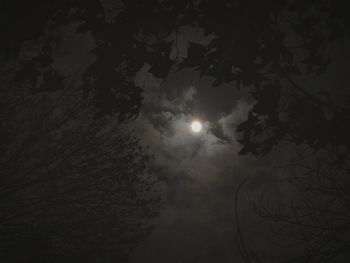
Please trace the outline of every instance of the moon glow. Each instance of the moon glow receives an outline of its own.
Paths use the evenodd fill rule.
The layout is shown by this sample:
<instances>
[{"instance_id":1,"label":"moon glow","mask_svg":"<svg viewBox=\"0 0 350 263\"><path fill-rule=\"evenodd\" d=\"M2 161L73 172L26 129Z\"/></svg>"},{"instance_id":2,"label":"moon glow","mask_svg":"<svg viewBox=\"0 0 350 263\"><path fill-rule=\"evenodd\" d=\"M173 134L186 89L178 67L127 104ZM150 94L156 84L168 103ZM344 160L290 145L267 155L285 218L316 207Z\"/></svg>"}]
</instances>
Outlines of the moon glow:
<instances>
[{"instance_id":1,"label":"moon glow","mask_svg":"<svg viewBox=\"0 0 350 263\"><path fill-rule=\"evenodd\" d=\"M201 131L202 127L201 123L198 121L194 121L191 123L191 127L192 131L197 133Z\"/></svg>"}]
</instances>

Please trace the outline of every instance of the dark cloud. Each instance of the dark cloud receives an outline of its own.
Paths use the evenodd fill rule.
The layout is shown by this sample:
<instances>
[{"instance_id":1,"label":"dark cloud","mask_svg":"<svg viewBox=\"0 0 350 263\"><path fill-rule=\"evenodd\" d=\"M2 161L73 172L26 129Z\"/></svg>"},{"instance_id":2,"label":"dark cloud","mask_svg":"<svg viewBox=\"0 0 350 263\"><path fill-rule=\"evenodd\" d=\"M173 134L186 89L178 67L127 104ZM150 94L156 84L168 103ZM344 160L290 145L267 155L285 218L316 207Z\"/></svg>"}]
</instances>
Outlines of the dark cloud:
<instances>
[{"instance_id":1,"label":"dark cloud","mask_svg":"<svg viewBox=\"0 0 350 263\"><path fill-rule=\"evenodd\" d=\"M154 169L158 176L162 179L164 186L165 205L159 218L155 223L156 227L151 236L138 250L134 262L190 262L198 256L201 262L231 262L234 258L238 263L240 259L234 240L235 232L233 210L233 204L235 189L243 178L251 177L261 174L259 169L264 170L254 158L237 155L240 148L235 137L235 130L237 126L246 116L251 104L247 99L242 99L248 93L244 92L239 93L234 87L224 86L213 89L210 85L210 81L206 78L202 79L193 71L185 71L174 74L165 83L157 80L145 70L138 75L136 80L143 84L145 101L139 118L131 126L142 138L144 144L149 145L151 151L155 156ZM189 126L192 119L201 119L203 126L203 130L197 134L191 131ZM244 203L243 211L248 211L248 204ZM258 190L257 185L252 185L252 189Z\"/></svg>"},{"instance_id":2,"label":"dark cloud","mask_svg":"<svg viewBox=\"0 0 350 263\"><path fill-rule=\"evenodd\" d=\"M249 99L247 90L238 90L234 84L221 85L220 87L212 87L213 78L207 77L200 77L198 72L193 70L183 70L174 74L170 75L163 85L163 91L171 101L181 99L183 104L183 93L190 92L193 96L192 106L188 114L195 114L214 123L220 116L224 116L231 112L233 108L240 99L244 98L248 100ZM186 100L187 104L188 100Z\"/></svg>"},{"instance_id":3,"label":"dark cloud","mask_svg":"<svg viewBox=\"0 0 350 263\"><path fill-rule=\"evenodd\" d=\"M160 216L154 223L155 229L148 240L141 244L136 254L134 262L191 262L197 258L201 262L240 262L240 258L234 238L236 231L234 224L233 204L235 189L243 178L260 178L247 185L256 192L260 191L267 175L272 175L251 157L237 155L239 148L235 132L238 123L244 120L252 103L245 90L238 91L234 85L223 85L215 88L211 87L212 79L207 77L200 78L198 73L192 70L185 70L173 74L165 81L154 78L148 71L150 67L146 62L135 77L135 83L144 89L142 111L138 119L127 127L134 130L155 156L153 168L163 183L164 206ZM89 33L74 33L79 23L73 23L60 28L61 46L56 52L54 65L61 74L79 76L96 58L88 52L96 45ZM241 203L242 218L257 230L256 223L247 202ZM190 122L194 119L201 119L204 129L197 135L190 130ZM27 43L27 50L22 54L28 56L28 52L35 43Z\"/></svg>"}]
</instances>

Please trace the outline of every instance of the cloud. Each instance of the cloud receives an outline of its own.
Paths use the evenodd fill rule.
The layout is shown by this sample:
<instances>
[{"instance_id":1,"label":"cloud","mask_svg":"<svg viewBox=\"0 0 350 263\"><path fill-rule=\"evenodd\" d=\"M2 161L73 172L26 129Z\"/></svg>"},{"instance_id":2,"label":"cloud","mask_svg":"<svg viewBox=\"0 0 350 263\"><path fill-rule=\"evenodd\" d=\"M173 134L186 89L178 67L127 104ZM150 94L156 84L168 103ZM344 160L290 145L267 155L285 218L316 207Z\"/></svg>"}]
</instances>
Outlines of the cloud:
<instances>
[{"instance_id":1,"label":"cloud","mask_svg":"<svg viewBox=\"0 0 350 263\"><path fill-rule=\"evenodd\" d=\"M238 252L231 254L235 249L233 237L235 232L234 225L233 209L234 191L241 180L259 173L256 162L250 156L238 156L239 144L234 140L235 134L235 128L245 117L251 105L249 101L244 99L231 87L224 86L221 95L220 90L213 90L208 83L202 84L195 72L182 72L163 82L156 79L149 73L144 70L142 78L145 99L141 113L136 121L129 126L142 138L142 142L150 147L150 152L154 154L155 158L153 165L155 172L163 182L164 196L166 204L156 223L156 229L147 242L138 251L135 262L161 262L167 258L166 262L188 261L196 255L201 256L201 262L211 262L216 257L222 257L221 262L231 262L239 257ZM190 128L190 123L193 118L202 119L203 129L200 133L193 133ZM225 139L217 135L219 130ZM201 106L205 110L198 110ZM246 203L244 211L248 209Z\"/></svg>"},{"instance_id":2,"label":"cloud","mask_svg":"<svg viewBox=\"0 0 350 263\"><path fill-rule=\"evenodd\" d=\"M195 87L193 86L191 86L187 89L183 90L183 97L185 101L191 101L195 98L194 97L197 93L197 91Z\"/></svg>"},{"instance_id":3,"label":"cloud","mask_svg":"<svg viewBox=\"0 0 350 263\"><path fill-rule=\"evenodd\" d=\"M239 99L236 103L235 107L233 108L231 113L227 115L222 117L218 120L218 124L219 124L222 130L224 135L232 139L236 138L235 137L235 132L237 128L237 126L245 120L247 119L248 113L249 111L252 107L252 103L250 103L245 99Z\"/></svg>"}]
</instances>

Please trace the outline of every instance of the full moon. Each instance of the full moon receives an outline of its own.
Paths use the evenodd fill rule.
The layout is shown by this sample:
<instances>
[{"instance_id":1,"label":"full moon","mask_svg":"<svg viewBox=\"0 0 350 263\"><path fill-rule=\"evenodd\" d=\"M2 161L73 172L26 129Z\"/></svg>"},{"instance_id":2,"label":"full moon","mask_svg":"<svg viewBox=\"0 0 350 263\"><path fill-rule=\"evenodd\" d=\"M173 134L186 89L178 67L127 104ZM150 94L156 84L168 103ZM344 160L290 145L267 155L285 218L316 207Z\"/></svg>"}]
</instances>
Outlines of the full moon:
<instances>
[{"instance_id":1,"label":"full moon","mask_svg":"<svg viewBox=\"0 0 350 263\"><path fill-rule=\"evenodd\" d=\"M201 131L202 126L200 122L198 121L193 121L191 124L191 128L193 132L197 132L196 133Z\"/></svg>"}]
</instances>

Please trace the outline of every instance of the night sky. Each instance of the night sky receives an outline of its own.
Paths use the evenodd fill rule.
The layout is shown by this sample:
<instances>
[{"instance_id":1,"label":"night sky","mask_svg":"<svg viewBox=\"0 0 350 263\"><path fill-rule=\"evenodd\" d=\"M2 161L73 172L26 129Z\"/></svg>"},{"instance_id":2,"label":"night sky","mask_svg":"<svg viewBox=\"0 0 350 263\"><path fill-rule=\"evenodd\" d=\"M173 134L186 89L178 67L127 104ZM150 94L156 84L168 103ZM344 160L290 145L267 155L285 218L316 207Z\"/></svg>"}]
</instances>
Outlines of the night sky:
<instances>
[{"instance_id":1,"label":"night sky","mask_svg":"<svg viewBox=\"0 0 350 263\"><path fill-rule=\"evenodd\" d=\"M279 113L280 120L288 120L283 124L276 122L271 112L264 114L257 110L257 102L275 105L271 95L266 101L255 95L263 87L255 83L260 82L249 75L244 75L245 71L251 70L235 52L249 55L253 47L244 47L245 35L251 29L241 26L246 31L234 31L240 39L240 32L243 32L242 43L236 44L234 51L226 55L232 74L243 75L240 85L238 80L228 79L217 84L214 82L222 77L220 71L212 73L208 65L207 73L188 65L181 68L178 66L196 56L191 48L207 47L224 35L221 31L226 30L227 24L209 31L212 19L217 17L216 13L211 17L205 12L204 19L208 16L208 25L205 22L181 22L177 27L160 37L167 47L166 52L157 46L156 33L149 33L144 29L131 34L134 38L154 46L144 49L156 56L165 56L172 64L163 77L154 68L165 68L164 64L158 67L156 58L154 61L138 50L121 56L126 61L115 65L109 60L114 54L101 55L96 50L103 41L96 39L114 35L108 31L93 32L96 29L88 23L87 29L79 30L84 21L72 18L42 34L19 38L5 22L11 23L11 18L1 19L1 28L7 28L6 37L2 42L20 43L16 51L13 44L1 46L1 82L3 87L16 87L20 95L23 89L35 92L24 92L20 97L33 99L34 103L7 111L6 105L3 106L1 147L17 149L16 145L21 145L22 136L30 138L30 123L23 128L12 128L11 120L28 120L41 101L34 99L41 94L61 104L58 90L40 90L40 84L45 83L45 69L40 68L34 82L25 77L19 80L12 73L14 82L8 82L6 72L19 72L25 63L34 59L44 50L43 39L49 35L59 36L50 52L49 68L63 80L63 90L70 89L73 82L79 91L86 79L85 74L91 74L86 83L91 83L100 76L106 82L98 82L93 92L82 89L87 102L91 97L94 106L83 112L85 117L78 114L65 130L79 133L88 120L92 122L107 119L107 124L117 122L117 128L137 137L137 143L113 148L117 155L125 149L132 149L138 143L151 156L144 164L158 181L155 190L161 196L155 215L145 217L145 223L152 226L152 230L137 242L128 259L118 258L110 261L103 259L108 258L108 251L97 251L96 256L104 253L101 262L159 262L179 263L197 263L226 262L349 262L349 119L350 50L348 34L350 32L345 22L342 28L345 32L342 40L335 39L327 42L324 49L316 45L321 56L329 58L323 71L315 74L320 64L305 61L309 50L294 48L300 44L298 31L288 31L288 25L281 23L281 30L286 33L282 42L294 56L292 64L302 71L282 74L269 62L260 70L268 78L260 81L271 81L286 89L280 88L279 110L283 105L297 105ZM48 231L41 235L46 246L40 245L41 254L50 255L39 261L35 256L11 257L13 252L31 255L30 241L17 241L22 229L10 228L12 221L6 221L7 212L1 213L0 229L9 238L0 239L1 262L52 262L52 254L57 262L66 262L59 257L58 246L53 240L66 230L51 230L47 226L60 225L46 214L58 214L68 218L71 210L48 210L50 212L13 220L13 224L35 225L35 231ZM103 106L108 105L111 94L122 97L131 89L127 86L113 93L103 93L103 83L113 86L124 85L121 79L109 79L103 64L95 64L106 59L106 64L116 71L126 72L128 83L141 91L142 101L134 117L122 119L120 111L126 109L121 101L113 102L116 108L111 109ZM33 161L24 161L17 156L27 151L18 146L18 155L12 154L11 150L5 150L2 157L1 183L3 191L1 205L5 210L18 195L6 196L7 190L17 183L3 178L21 176L31 172ZM260 122L271 119L262 130L268 133L256 139L272 138L274 134L282 134L267 152L242 151L248 147L243 139L248 130L239 129L252 113L261 116ZM124 1L101 0L105 19L108 23L120 15L125 6ZM28 187L28 201L36 192L55 191L71 181L54 181L53 184ZM46 149L53 153L52 143L55 139L49 139L37 142L33 140L33 158L44 160L45 150L36 152L36 149ZM125 209L115 214L106 214L105 218L112 222L119 215L126 217L125 225L134 221ZM302 215L297 214L297 204L307 204L311 212L305 222ZM277 214L264 217L256 207L264 204ZM311 232L318 236L311 241L302 235L308 231L309 224L321 232ZM318 175L323 190L311 195L315 189L311 177ZM334 32L322 24L315 26L321 36ZM227 44L215 46L212 61L219 61L220 57L215 51L225 50ZM110 167L102 156L98 177ZM15 96L10 89L3 88L2 95L5 101ZM338 189L326 183L330 175L343 183L337 184ZM197 119L203 127L198 133L191 129L191 123ZM228 8L239 8L242 1L226 1ZM312 247L314 243L321 242L317 237L327 237L325 245L316 246L315 253ZM287 16L282 7L281 16L286 15L288 19L296 18L302 8ZM6 160L14 161L14 165L23 164L17 171L6 165ZM318 173L312 167L319 161L326 167ZM285 211L294 211L296 216L283 221ZM8 1L1 1L2 12L9 12ZM14 130L23 129L23 134L5 137ZM127 39L115 39L123 43L122 47L134 44ZM301 187L298 175L308 169ZM324 41L316 33L310 37L313 41ZM68 106L57 106L58 117ZM132 171L136 164L126 169L128 176L134 176ZM65 135L60 129L56 135L59 142ZM102 223L103 233L109 233L109 225ZM67 262L81 262L80 255ZM97 133L96 138L109 138L108 135ZM199 59L196 64L205 68L207 65ZM315 104L315 113L305 106ZM294 219L305 223L288 225ZM307 27L307 21L302 20L298 26ZM73 154L73 151L62 154L62 159ZM302 87L293 94L293 85ZM223 43L231 43L231 39L223 37ZM81 172L83 174L89 170L89 163ZM202 1L187 1L199 6ZM333 208L337 212L331 213L324 207ZM91 239L99 239L99 234L92 234ZM250 138L261 133L255 129ZM247 39L252 42L256 40L250 34ZM79 158L69 164L74 168ZM79 235L72 237L79 245ZM279 5L273 1L268 2L273 7ZM122 234L112 235L116 241ZM307 70L308 65L314 63L314 68ZM154 1L161 4L174 1ZM282 68L290 62L280 62ZM307 255L299 261L297 255ZM264 45L276 40L272 37ZM322 116L322 121L311 122ZM120 142L129 142L121 136ZM324 260L318 256L329 255ZM264 60L264 56L252 60ZM122 161L118 169L124 169ZM19 207L25 203L13 203ZM91 225L95 225L95 219L91 219ZM296 240L304 241L290 245ZM19 22L14 27L24 26ZM7 250L8 247L16 247L14 250ZM126 162L132 163L134 156ZM328 1L320 1L328 6ZM74 97L69 105L74 105ZM331 171L341 171L335 175ZM283 256L292 261L284 261ZM130 196L121 192L121 196ZM97 65L91 70L90 65ZM203 57L206 53L198 53ZM243 252L241 239L243 237Z\"/></svg>"},{"instance_id":2,"label":"night sky","mask_svg":"<svg viewBox=\"0 0 350 263\"><path fill-rule=\"evenodd\" d=\"M133 125L145 144L150 146L151 152L155 154L155 162L156 170L164 180L165 207L156 221L156 228L147 241L142 244L137 251L135 262L243 262L238 252L235 238L236 232L234 213L234 203L237 186L246 178L250 178L245 188L252 195L262 192L267 196L283 197L290 186L278 183L287 171L273 169L275 165L283 163L292 155L296 154L292 148L276 149L275 153L261 160L248 156L239 155L240 146L235 132L237 125L245 119L253 102L246 90L237 90L228 85L223 85L215 88L211 87L212 79L205 77L201 78L194 71L186 70L172 75L164 82L160 83L149 76L142 77L145 91L145 101L140 115ZM243 230L249 239L249 244L263 250L284 250L280 247L270 243L269 227L252 210L251 204L245 199L244 192L239 205L241 219L244 223ZM327 75L316 78L304 78L302 81L312 85L322 85L323 90L329 88L331 84L336 85L340 92L346 89L349 83L349 55L341 45ZM201 118L204 128L199 134L193 133L190 128L191 119Z\"/></svg>"}]
</instances>

